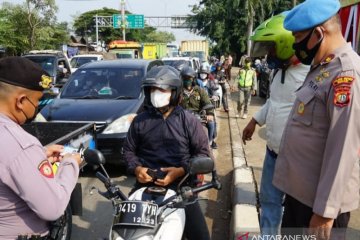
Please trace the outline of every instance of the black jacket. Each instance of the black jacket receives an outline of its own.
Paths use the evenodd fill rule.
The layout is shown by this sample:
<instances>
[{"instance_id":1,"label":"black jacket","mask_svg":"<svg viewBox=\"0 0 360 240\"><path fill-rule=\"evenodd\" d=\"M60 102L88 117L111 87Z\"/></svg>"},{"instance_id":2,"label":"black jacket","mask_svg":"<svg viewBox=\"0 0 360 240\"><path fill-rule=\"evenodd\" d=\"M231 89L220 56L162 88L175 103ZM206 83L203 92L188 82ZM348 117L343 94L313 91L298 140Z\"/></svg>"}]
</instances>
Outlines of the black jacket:
<instances>
[{"instance_id":1,"label":"black jacket","mask_svg":"<svg viewBox=\"0 0 360 240\"><path fill-rule=\"evenodd\" d=\"M190 157L195 156L210 156L207 136L199 120L195 118L192 114L183 109L182 107L178 106L173 111L165 120L161 113L154 108L150 108L144 112L140 113L133 121L128 132L124 145L124 155L128 168L128 172L133 173L137 166L147 167L153 169L159 169L163 167L183 167L186 172L188 171L188 165Z\"/></svg>"}]
</instances>

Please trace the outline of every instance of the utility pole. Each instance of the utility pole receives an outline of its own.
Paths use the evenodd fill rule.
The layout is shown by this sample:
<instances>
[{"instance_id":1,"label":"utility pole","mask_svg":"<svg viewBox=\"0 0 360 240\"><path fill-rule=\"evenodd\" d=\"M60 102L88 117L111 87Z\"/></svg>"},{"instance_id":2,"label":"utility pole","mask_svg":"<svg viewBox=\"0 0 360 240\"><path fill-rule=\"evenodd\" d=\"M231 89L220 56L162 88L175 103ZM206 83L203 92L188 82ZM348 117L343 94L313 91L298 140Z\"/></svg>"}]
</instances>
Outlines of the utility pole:
<instances>
[{"instance_id":1,"label":"utility pole","mask_svg":"<svg viewBox=\"0 0 360 240\"><path fill-rule=\"evenodd\" d=\"M125 9L125 1L123 0L121 0L121 7L122 23L122 30L123 40L126 41L126 37L125 33L126 35L125 29L126 31L125 26L126 28Z\"/></svg>"},{"instance_id":2,"label":"utility pole","mask_svg":"<svg viewBox=\"0 0 360 240\"><path fill-rule=\"evenodd\" d=\"M99 44L99 38L98 29L99 31L98 22L98 16L96 13L96 44L98 48Z\"/></svg>"},{"instance_id":3,"label":"utility pole","mask_svg":"<svg viewBox=\"0 0 360 240\"><path fill-rule=\"evenodd\" d=\"M293 0L293 6L294 8L297 4L297 0Z\"/></svg>"}]
</instances>

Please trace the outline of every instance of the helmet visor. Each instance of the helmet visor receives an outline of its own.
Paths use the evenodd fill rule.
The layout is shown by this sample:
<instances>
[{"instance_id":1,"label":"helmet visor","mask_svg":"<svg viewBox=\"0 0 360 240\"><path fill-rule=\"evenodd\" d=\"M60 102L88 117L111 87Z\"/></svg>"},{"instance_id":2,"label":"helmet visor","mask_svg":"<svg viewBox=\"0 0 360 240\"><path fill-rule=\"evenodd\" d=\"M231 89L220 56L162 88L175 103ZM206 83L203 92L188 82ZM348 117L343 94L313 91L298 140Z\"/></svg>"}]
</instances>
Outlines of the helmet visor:
<instances>
[{"instance_id":1,"label":"helmet visor","mask_svg":"<svg viewBox=\"0 0 360 240\"><path fill-rule=\"evenodd\" d=\"M271 54L269 55L274 55L276 52L276 46L275 42L267 41L260 42L256 41L257 42L253 42L253 45L251 51L251 57L261 57Z\"/></svg>"}]
</instances>

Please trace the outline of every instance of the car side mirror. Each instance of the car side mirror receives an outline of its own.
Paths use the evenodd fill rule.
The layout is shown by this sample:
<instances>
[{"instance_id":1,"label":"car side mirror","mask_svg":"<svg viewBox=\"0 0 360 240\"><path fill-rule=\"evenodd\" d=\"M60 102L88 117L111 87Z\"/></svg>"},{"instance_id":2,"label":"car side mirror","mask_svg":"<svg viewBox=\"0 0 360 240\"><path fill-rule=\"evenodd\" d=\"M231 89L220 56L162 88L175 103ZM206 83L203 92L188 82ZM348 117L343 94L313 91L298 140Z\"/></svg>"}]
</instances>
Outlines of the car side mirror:
<instances>
[{"instance_id":1,"label":"car side mirror","mask_svg":"<svg viewBox=\"0 0 360 240\"><path fill-rule=\"evenodd\" d=\"M189 173L190 175L203 174L209 173L213 171L214 167L214 161L209 157L195 157L190 159L189 169Z\"/></svg>"},{"instance_id":2,"label":"car side mirror","mask_svg":"<svg viewBox=\"0 0 360 240\"><path fill-rule=\"evenodd\" d=\"M49 90L50 94L54 95L58 95L60 93L60 89L57 87L51 87Z\"/></svg>"}]
</instances>

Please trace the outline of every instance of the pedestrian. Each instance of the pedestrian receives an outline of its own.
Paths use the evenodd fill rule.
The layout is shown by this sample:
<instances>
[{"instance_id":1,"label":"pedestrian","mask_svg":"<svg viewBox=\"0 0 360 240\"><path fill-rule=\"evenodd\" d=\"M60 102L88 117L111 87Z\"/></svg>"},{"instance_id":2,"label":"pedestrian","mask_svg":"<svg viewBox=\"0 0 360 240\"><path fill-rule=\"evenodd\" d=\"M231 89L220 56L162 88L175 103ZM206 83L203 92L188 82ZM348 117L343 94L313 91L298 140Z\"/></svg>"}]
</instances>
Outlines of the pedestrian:
<instances>
[{"instance_id":1,"label":"pedestrian","mask_svg":"<svg viewBox=\"0 0 360 240\"><path fill-rule=\"evenodd\" d=\"M264 235L276 235L280 234L280 227L282 218L284 193L275 187L272 183L275 165L284 128L292 107L295 97L296 90L301 86L309 70L309 66L300 63L294 53L292 46L294 42L294 38L291 32L284 29L283 22L286 14L282 13L267 20L255 29L254 33L251 38L254 47L251 56L260 56L265 53L257 50L262 49L267 50L268 61L272 61L277 63L276 70L271 86L271 93L265 104L261 108L253 117L246 126L243 131L242 138L243 142L250 141L257 125L261 126L266 125L266 152L263 165L260 189L260 221L261 233Z\"/></svg>"},{"instance_id":2,"label":"pedestrian","mask_svg":"<svg viewBox=\"0 0 360 240\"><path fill-rule=\"evenodd\" d=\"M244 60L245 65L244 68L239 70L237 81L239 92L239 99L238 103L237 108L238 113L236 115L237 119L239 117L243 109L243 111L242 119L247 119L248 110L251 100L251 96L256 94L257 86L257 79L256 72L251 66L251 59L252 58L248 57Z\"/></svg>"},{"instance_id":3,"label":"pedestrian","mask_svg":"<svg viewBox=\"0 0 360 240\"><path fill-rule=\"evenodd\" d=\"M233 62L233 58L231 54L229 54L228 57L228 62L229 66L228 64L227 75L227 81L229 81L230 83L231 79L231 71Z\"/></svg>"},{"instance_id":4,"label":"pedestrian","mask_svg":"<svg viewBox=\"0 0 360 240\"><path fill-rule=\"evenodd\" d=\"M44 89L48 88L51 81L49 75L36 64L26 58L16 57L8 57L0 60L0 134L1 138L0 145L1 152L0 163L0 239L4 240L25 239L47 239L50 230L49 222L58 219L64 212L69 202L71 194L77 181L81 159L80 154L66 154L61 158L60 154L63 150L63 146L55 145L43 147L38 139L26 132L21 125L32 120L36 116L39 102ZM51 164L55 161L61 161L56 174L54 174Z\"/></svg>"},{"instance_id":5,"label":"pedestrian","mask_svg":"<svg viewBox=\"0 0 360 240\"><path fill-rule=\"evenodd\" d=\"M338 13L341 3L337 0L307 0L290 11L284 20L284 27L293 33L295 40L294 48L296 56L302 63L311 65L311 69L306 78L303 85L296 93L296 99L286 125L282 139L274 173L273 184L282 191L286 193L282 223L282 230L284 234L293 234L298 229L308 228L308 233L314 235L319 239L345 239L345 233L350 217L350 211L357 209L359 202L359 167L360 125L358 119L360 115L360 58L342 36L341 25Z\"/></svg>"},{"instance_id":6,"label":"pedestrian","mask_svg":"<svg viewBox=\"0 0 360 240\"><path fill-rule=\"evenodd\" d=\"M155 185L168 187L174 190L187 173L189 161L191 157L199 156L210 157L210 155L207 137L199 120L192 114L179 106L182 92L182 82L177 70L169 66L158 66L151 69L147 74L142 82L142 86L145 96L146 110L135 117L128 132L124 147L124 156L130 173L135 175L137 181L135 185L135 189L145 186ZM206 223L198 202L185 206L186 221L185 226L185 235L188 240L209 240L210 238ZM165 172L166 176L162 179L158 179L154 182L151 176L146 173L149 168L155 170ZM176 229L169 228L166 231L174 232Z\"/></svg>"}]
</instances>

